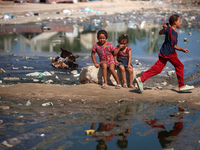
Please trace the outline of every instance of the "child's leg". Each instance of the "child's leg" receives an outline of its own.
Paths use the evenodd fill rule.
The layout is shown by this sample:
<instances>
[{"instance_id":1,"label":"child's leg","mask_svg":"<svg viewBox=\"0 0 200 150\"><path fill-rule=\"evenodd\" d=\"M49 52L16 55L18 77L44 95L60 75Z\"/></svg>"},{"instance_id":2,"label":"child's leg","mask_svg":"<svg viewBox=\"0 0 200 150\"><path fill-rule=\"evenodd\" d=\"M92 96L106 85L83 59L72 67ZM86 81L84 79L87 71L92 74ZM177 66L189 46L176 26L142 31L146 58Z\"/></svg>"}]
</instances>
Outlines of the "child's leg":
<instances>
[{"instance_id":1,"label":"child's leg","mask_svg":"<svg viewBox=\"0 0 200 150\"><path fill-rule=\"evenodd\" d=\"M104 83L107 84L107 70L108 66L106 62L102 62L101 64L103 77Z\"/></svg>"},{"instance_id":2,"label":"child's leg","mask_svg":"<svg viewBox=\"0 0 200 150\"><path fill-rule=\"evenodd\" d=\"M143 73L139 80L141 79L142 82L144 82L149 78L160 73L161 73L167 62L167 60L161 57L159 57L159 60L148 70Z\"/></svg>"},{"instance_id":3,"label":"child's leg","mask_svg":"<svg viewBox=\"0 0 200 150\"><path fill-rule=\"evenodd\" d=\"M180 60L179 61L178 57L171 57L173 58L169 58L171 59L169 60L171 64L175 67L177 77L179 85L179 88L183 86L184 86L184 67Z\"/></svg>"},{"instance_id":4,"label":"child's leg","mask_svg":"<svg viewBox=\"0 0 200 150\"><path fill-rule=\"evenodd\" d=\"M115 80L116 80L117 84L121 84L119 80L118 76L115 70L115 64L110 64L109 69Z\"/></svg>"},{"instance_id":5,"label":"child's leg","mask_svg":"<svg viewBox=\"0 0 200 150\"><path fill-rule=\"evenodd\" d=\"M129 75L129 85L130 87L133 83L133 67L129 68L127 66L126 70L128 71Z\"/></svg>"},{"instance_id":6,"label":"child's leg","mask_svg":"<svg viewBox=\"0 0 200 150\"><path fill-rule=\"evenodd\" d=\"M120 72L123 82L123 84L127 84L126 81L125 71L125 67L122 65L120 65L119 68Z\"/></svg>"}]
</instances>

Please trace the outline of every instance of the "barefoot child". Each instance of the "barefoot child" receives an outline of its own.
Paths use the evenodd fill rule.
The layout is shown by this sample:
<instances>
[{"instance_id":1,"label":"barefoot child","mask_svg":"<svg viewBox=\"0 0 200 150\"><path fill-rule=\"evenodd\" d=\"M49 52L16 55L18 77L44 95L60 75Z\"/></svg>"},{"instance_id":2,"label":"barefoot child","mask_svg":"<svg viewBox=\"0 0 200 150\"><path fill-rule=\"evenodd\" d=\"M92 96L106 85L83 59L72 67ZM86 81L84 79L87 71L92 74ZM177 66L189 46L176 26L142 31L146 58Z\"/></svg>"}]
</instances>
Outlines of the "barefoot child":
<instances>
[{"instance_id":1,"label":"barefoot child","mask_svg":"<svg viewBox=\"0 0 200 150\"><path fill-rule=\"evenodd\" d=\"M102 88L106 89L108 87L107 82L107 69L109 68L110 71L117 83L118 84L114 87L118 89L121 88L121 84L118 77L117 73L115 71L115 64L114 57L112 53L113 53L115 49L111 43L106 41L108 37L107 32L104 30L99 30L97 34L97 36L98 42L95 43L92 49L92 51L91 56L94 64L97 69L99 66L99 65L96 61L95 56L96 51L99 57L100 63L102 70L102 71L104 83L103 82Z\"/></svg>"},{"instance_id":2,"label":"barefoot child","mask_svg":"<svg viewBox=\"0 0 200 150\"><path fill-rule=\"evenodd\" d=\"M131 64L131 49L127 44L129 43L128 36L126 34L122 34L119 38L118 40L119 46L118 44L116 48L115 49L114 54L115 62L120 71L123 82L123 87L126 88L128 87L127 84L125 73L126 69L129 75L129 86L130 88L134 88L133 83L133 68Z\"/></svg>"},{"instance_id":3,"label":"barefoot child","mask_svg":"<svg viewBox=\"0 0 200 150\"><path fill-rule=\"evenodd\" d=\"M163 29L161 29L159 33L160 35L164 34L165 36L165 40L160 50L159 59L150 69L143 73L141 77L136 78L136 81L138 85L139 91L142 92L143 90L143 82L144 82L149 78L160 73L161 73L167 62L168 60L175 68L177 77L179 85L179 91L183 91L190 90L194 89L194 86L185 85L184 82L184 67L180 60L179 60L177 55L176 50L181 51L185 53L187 53L190 51L187 49L185 49L177 46L177 42L178 34L175 29L179 29L181 25L181 20L179 16L175 14L171 16L170 15L169 22L170 26L167 26L167 23L163 24Z\"/></svg>"}]
</instances>

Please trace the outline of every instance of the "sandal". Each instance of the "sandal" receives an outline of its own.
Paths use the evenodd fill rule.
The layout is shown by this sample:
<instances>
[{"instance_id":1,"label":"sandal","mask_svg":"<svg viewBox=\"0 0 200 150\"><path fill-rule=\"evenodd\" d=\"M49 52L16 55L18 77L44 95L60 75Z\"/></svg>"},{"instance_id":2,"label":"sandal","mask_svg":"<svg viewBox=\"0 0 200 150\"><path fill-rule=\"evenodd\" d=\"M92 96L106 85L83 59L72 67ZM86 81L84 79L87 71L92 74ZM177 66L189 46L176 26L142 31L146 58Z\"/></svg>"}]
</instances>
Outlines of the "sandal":
<instances>
[{"instance_id":1,"label":"sandal","mask_svg":"<svg viewBox=\"0 0 200 150\"><path fill-rule=\"evenodd\" d=\"M123 84L123 88L127 88L128 87L127 84Z\"/></svg>"},{"instance_id":2,"label":"sandal","mask_svg":"<svg viewBox=\"0 0 200 150\"><path fill-rule=\"evenodd\" d=\"M104 83L101 87L101 88L105 89L109 86L108 85Z\"/></svg>"},{"instance_id":3,"label":"sandal","mask_svg":"<svg viewBox=\"0 0 200 150\"><path fill-rule=\"evenodd\" d=\"M137 79L139 78L136 78L136 82L140 93L144 92L143 91L143 83L142 83Z\"/></svg>"},{"instance_id":4,"label":"sandal","mask_svg":"<svg viewBox=\"0 0 200 150\"><path fill-rule=\"evenodd\" d=\"M135 86L133 85L129 85L129 88L131 88L135 89Z\"/></svg>"},{"instance_id":5,"label":"sandal","mask_svg":"<svg viewBox=\"0 0 200 150\"><path fill-rule=\"evenodd\" d=\"M121 84L117 84L115 87L115 89L120 89L121 88Z\"/></svg>"}]
</instances>

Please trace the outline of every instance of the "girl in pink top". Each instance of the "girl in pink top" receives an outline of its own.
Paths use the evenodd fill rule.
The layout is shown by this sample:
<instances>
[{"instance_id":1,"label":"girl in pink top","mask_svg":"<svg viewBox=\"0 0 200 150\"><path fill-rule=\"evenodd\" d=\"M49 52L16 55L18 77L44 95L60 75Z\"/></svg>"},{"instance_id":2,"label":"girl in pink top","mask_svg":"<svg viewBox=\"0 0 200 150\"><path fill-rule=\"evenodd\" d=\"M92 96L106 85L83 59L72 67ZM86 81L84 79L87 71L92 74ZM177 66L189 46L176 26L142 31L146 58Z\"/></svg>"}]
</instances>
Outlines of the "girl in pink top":
<instances>
[{"instance_id":1,"label":"girl in pink top","mask_svg":"<svg viewBox=\"0 0 200 150\"><path fill-rule=\"evenodd\" d=\"M99 30L97 34L97 36L98 42L95 43L92 49L92 51L91 56L94 64L97 69L100 65L102 69L103 78L104 82L102 86L102 88L106 89L108 87L107 82L107 69L109 68L110 71L117 83L116 87L114 87L118 89L121 88L121 84L118 77L117 73L115 71L115 63L113 53L115 49L112 44L106 41L108 37L107 32L104 30ZM99 57L100 64L98 64L95 58L95 55L96 51Z\"/></svg>"}]
</instances>

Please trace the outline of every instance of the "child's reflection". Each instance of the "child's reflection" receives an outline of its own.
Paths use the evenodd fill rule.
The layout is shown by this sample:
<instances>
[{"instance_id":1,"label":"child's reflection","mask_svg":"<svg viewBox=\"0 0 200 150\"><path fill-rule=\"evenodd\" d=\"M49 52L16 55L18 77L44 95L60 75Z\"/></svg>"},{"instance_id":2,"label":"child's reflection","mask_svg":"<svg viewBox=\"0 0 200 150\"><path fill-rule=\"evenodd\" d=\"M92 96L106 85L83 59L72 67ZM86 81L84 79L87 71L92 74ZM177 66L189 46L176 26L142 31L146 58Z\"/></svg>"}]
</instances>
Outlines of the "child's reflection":
<instances>
[{"instance_id":1,"label":"child's reflection","mask_svg":"<svg viewBox=\"0 0 200 150\"><path fill-rule=\"evenodd\" d=\"M99 123L98 129L97 129L95 133L92 137L97 139L98 145L97 143L96 149L99 150L107 150L107 147L106 142L109 142L114 136L114 134L110 134L109 131L111 131L115 126L115 124L113 123ZM92 130L96 129L95 128L96 123L93 123L91 127ZM114 118L112 118L111 121L114 121Z\"/></svg>"},{"instance_id":2,"label":"child's reflection","mask_svg":"<svg viewBox=\"0 0 200 150\"><path fill-rule=\"evenodd\" d=\"M118 137L117 143L116 143L118 147L122 149L126 149L128 145L128 140L126 138L130 133L131 129L129 129L131 128L127 129L123 132L119 134L115 135L116 136Z\"/></svg>"},{"instance_id":3,"label":"child's reflection","mask_svg":"<svg viewBox=\"0 0 200 150\"><path fill-rule=\"evenodd\" d=\"M122 149L126 149L128 147L128 143L127 136L130 135L131 130L130 125L131 117L133 112L133 108L132 106L127 106L127 105L120 107L121 108L117 111L121 111L122 112L118 114L115 119L117 125L115 126L118 128L122 130L123 131L117 134L114 135L117 137L118 137L117 143L116 143L118 147Z\"/></svg>"},{"instance_id":4,"label":"child's reflection","mask_svg":"<svg viewBox=\"0 0 200 150\"><path fill-rule=\"evenodd\" d=\"M149 121L146 121L147 124L151 126L153 127L151 128L160 128L165 130L163 130L158 132L158 138L160 143L162 147L162 148L166 148L172 141L173 140L169 137L176 136L182 131L183 127L183 122L181 122L181 120L180 121L175 123L173 129L169 131L166 131L164 125L160 125L159 126L158 121L157 119L153 119ZM179 112L183 112L185 110L181 107L179 107L178 110ZM178 115L179 119L182 119L183 119L183 114L181 113L179 113L179 117Z\"/></svg>"}]
</instances>

